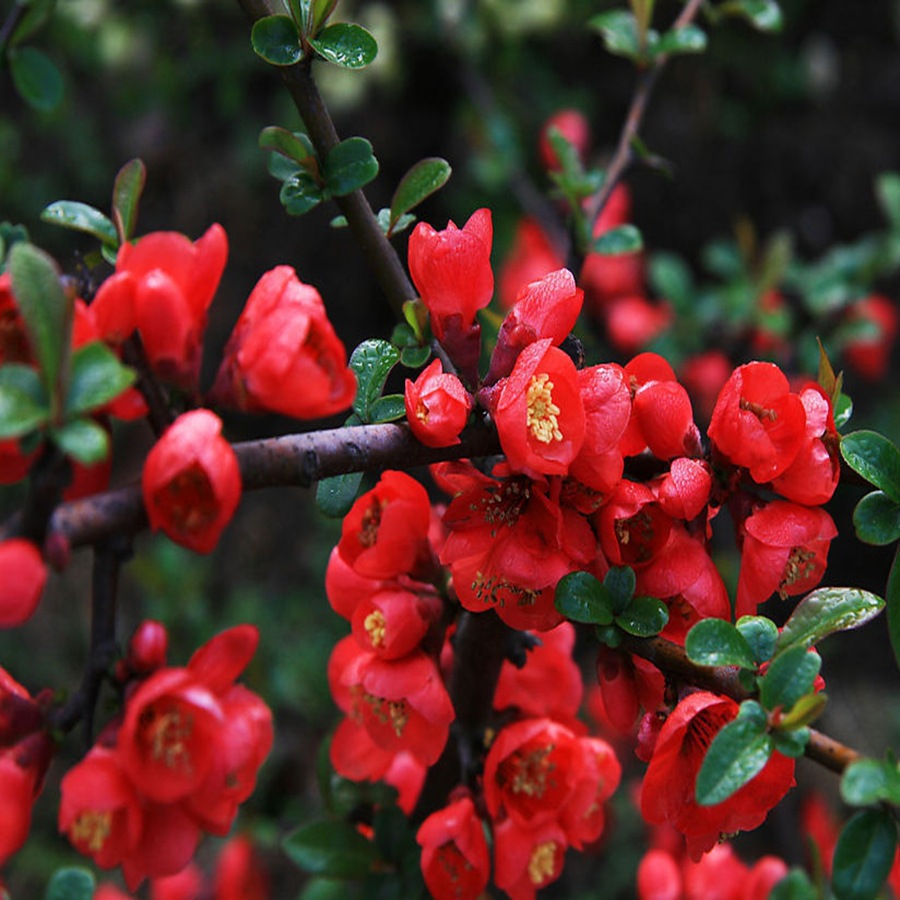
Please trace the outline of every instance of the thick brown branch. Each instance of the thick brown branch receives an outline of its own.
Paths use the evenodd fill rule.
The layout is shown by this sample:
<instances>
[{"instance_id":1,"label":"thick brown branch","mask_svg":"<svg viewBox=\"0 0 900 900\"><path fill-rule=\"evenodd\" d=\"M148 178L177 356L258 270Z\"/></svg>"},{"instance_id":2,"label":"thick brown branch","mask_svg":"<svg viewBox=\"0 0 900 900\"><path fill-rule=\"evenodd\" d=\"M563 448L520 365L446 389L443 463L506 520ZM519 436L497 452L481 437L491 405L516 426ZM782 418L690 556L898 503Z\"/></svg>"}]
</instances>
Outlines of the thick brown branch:
<instances>
[{"instance_id":1,"label":"thick brown branch","mask_svg":"<svg viewBox=\"0 0 900 900\"><path fill-rule=\"evenodd\" d=\"M344 428L278 437L236 444L234 448L239 460L244 489L249 490L278 486L309 486L314 482L331 476L360 471L421 466L441 460L488 456L498 453L500 448L494 431L484 426L474 427L464 434L462 442L454 447L438 449L425 447L416 440L405 425L385 424ZM139 484L127 487L63 505L57 508L50 521L50 533L63 538L73 547L96 543L117 534L133 534L147 526Z\"/></svg>"}]
</instances>

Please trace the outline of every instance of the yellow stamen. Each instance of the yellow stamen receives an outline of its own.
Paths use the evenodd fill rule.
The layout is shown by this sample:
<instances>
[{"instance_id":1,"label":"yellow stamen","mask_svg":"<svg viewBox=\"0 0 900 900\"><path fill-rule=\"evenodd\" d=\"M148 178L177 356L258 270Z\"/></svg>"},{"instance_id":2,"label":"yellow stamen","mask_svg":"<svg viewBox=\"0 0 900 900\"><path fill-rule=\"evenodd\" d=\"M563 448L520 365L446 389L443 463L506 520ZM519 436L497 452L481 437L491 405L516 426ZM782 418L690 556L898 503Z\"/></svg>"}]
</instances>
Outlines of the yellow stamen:
<instances>
[{"instance_id":1,"label":"yellow stamen","mask_svg":"<svg viewBox=\"0 0 900 900\"><path fill-rule=\"evenodd\" d=\"M528 865L529 878L534 885L540 885L544 883L554 875L556 843L551 840L537 845L533 852Z\"/></svg>"},{"instance_id":2,"label":"yellow stamen","mask_svg":"<svg viewBox=\"0 0 900 900\"><path fill-rule=\"evenodd\" d=\"M554 385L547 374L543 373L532 376L526 396L527 416L527 426L536 440L546 444L562 440L563 436L560 430L557 417L560 413L561 409L552 402L552 392Z\"/></svg>"},{"instance_id":3,"label":"yellow stamen","mask_svg":"<svg viewBox=\"0 0 900 900\"><path fill-rule=\"evenodd\" d=\"M86 810L81 812L71 827L71 837L74 842L83 846L91 853L97 853L102 849L111 832L112 815L111 811Z\"/></svg>"},{"instance_id":4,"label":"yellow stamen","mask_svg":"<svg viewBox=\"0 0 900 900\"><path fill-rule=\"evenodd\" d=\"M385 639L386 621L384 616L381 611L376 609L367 616L364 620L364 627L369 636L370 641L373 647L379 647L383 645Z\"/></svg>"}]
</instances>

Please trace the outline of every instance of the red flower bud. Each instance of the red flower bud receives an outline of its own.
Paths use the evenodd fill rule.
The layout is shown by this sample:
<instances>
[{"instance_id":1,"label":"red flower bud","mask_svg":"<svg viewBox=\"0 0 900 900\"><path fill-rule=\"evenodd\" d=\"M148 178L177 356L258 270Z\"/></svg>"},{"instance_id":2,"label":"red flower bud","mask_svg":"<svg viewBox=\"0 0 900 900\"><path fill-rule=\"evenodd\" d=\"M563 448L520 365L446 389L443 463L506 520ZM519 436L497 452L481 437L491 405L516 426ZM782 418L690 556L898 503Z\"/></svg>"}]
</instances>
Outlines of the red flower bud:
<instances>
[{"instance_id":1,"label":"red flower bud","mask_svg":"<svg viewBox=\"0 0 900 900\"><path fill-rule=\"evenodd\" d=\"M431 447L447 447L460 442L459 435L466 423L472 406L472 398L455 375L449 373L445 374L440 359L435 359L418 377L415 382L407 379L405 383L405 403L407 420L413 433L420 442Z\"/></svg>"},{"instance_id":2,"label":"red flower bud","mask_svg":"<svg viewBox=\"0 0 900 900\"><path fill-rule=\"evenodd\" d=\"M556 112L546 121L541 130L538 148L541 161L547 171L555 171L561 168L560 161L550 139L551 129L555 129L574 149L579 159L583 161L586 157L590 144L591 136L589 123L583 113L576 109L564 109Z\"/></svg>"},{"instance_id":3,"label":"red flower bud","mask_svg":"<svg viewBox=\"0 0 900 900\"><path fill-rule=\"evenodd\" d=\"M168 637L165 626L159 622L147 620L141 623L129 641L126 658L130 668L134 673L147 674L165 666L166 662Z\"/></svg>"},{"instance_id":4,"label":"red flower bud","mask_svg":"<svg viewBox=\"0 0 900 900\"><path fill-rule=\"evenodd\" d=\"M302 419L328 416L346 409L352 403L356 388L355 374L348 368L345 348L328 319L322 298L313 286L301 282L292 267L281 265L264 274L253 290L228 342L212 393L216 400L249 411L271 411Z\"/></svg>"},{"instance_id":5,"label":"red flower bud","mask_svg":"<svg viewBox=\"0 0 900 900\"><path fill-rule=\"evenodd\" d=\"M227 238L221 226L213 225L194 243L184 236L173 232L158 232L146 236L134 244L126 242L119 250L115 273L101 285L90 307L99 332L107 341L120 342L138 328L148 358L157 374L187 390L196 388L199 371L207 312L224 269L228 251Z\"/></svg>"},{"instance_id":6,"label":"red flower bud","mask_svg":"<svg viewBox=\"0 0 900 900\"><path fill-rule=\"evenodd\" d=\"M200 553L208 553L214 548L222 531L231 519L240 499L241 481L237 459L231 446L221 435L221 420L209 410L197 409L181 415L166 431L150 451L144 465L142 479L143 497L151 527L155 530L162 529L173 541Z\"/></svg>"},{"instance_id":7,"label":"red flower bud","mask_svg":"<svg viewBox=\"0 0 900 900\"><path fill-rule=\"evenodd\" d=\"M11 538L0 543L0 572L3 572L3 582L0 588L0 628L7 628L19 625L28 620L34 612L42 594L47 574L46 568L39 551L32 542L20 538Z\"/></svg>"}]
</instances>

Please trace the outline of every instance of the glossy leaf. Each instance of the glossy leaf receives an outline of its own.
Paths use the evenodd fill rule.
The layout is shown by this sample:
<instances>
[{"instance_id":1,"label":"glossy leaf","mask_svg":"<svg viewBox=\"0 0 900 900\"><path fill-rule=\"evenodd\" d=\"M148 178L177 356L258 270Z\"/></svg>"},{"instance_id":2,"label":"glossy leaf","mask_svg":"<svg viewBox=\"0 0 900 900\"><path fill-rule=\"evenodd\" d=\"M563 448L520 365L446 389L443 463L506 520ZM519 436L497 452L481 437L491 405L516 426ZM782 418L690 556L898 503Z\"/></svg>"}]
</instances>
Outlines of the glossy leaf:
<instances>
[{"instance_id":1,"label":"glossy leaf","mask_svg":"<svg viewBox=\"0 0 900 900\"><path fill-rule=\"evenodd\" d=\"M260 18L254 23L251 34L251 44L255 53L268 63L277 66L290 66L302 60L302 54L297 27L288 15L273 15Z\"/></svg>"},{"instance_id":2,"label":"glossy leaf","mask_svg":"<svg viewBox=\"0 0 900 900\"><path fill-rule=\"evenodd\" d=\"M386 236L393 237L408 229L416 220L416 216L412 214L403 214L393 226L391 224L391 214L390 209L385 207L379 210L376 217L379 227Z\"/></svg>"},{"instance_id":3,"label":"glossy leaf","mask_svg":"<svg viewBox=\"0 0 900 900\"><path fill-rule=\"evenodd\" d=\"M620 614L615 617L615 623L623 630L632 635L640 637L649 637L657 634L667 625L669 616L666 604L659 599L645 596L638 596L633 598L626 609Z\"/></svg>"},{"instance_id":4,"label":"glossy leaf","mask_svg":"<svg viewBox=\"0 0 900 900\"><path fill-rule=\"evenodd\" d=\"M133 370L123 365L115 354L101 341L93 341L81 347L73 354L65 410L70 415L88 412L104 405L117 397L133 384L136 376Z\"/></svg>"},{"instance_id":5,"label":"glossy leaf","mask_svg":"<svg viewBox=\"0 0 900 900\"><path fill-rule=\"evenodd\" d=\"M871 809L859 812L846 823L838 839L833 858L832 887L835 897L839 900L869 900L877 895L889 874L894 858L897 841L896 825L890 812Z\"/></svg>"},{"instance_id":6,"label":"glossy leaf","mask_svg":"<svg viewBox=\"0 0 900 900\"><path fill-rule=\"evenodd\" d=\"M352 409L363 422L368 422L369 409L381 395L388 376L400 358L400 353L390 342L380 339L369 339L358 345L351 355L349 366L356 374L358 386Z\"/></svg>"},{"instance_id":7,"label":"glossy leaf","mask_svg":"<svg viewBox=\"0 0 900 900\"><path fill-rule=\"evenodd\" d=\"M636 586L636 577L634 571L627 566L611 567L604 578L603 583L609 593L614 613L620 613L625 610L633 597Z\"/></svg>"},{"instance_id":8,"label":"glossy leaf","mask_svg":"<svg viewBox=\"0 0 900 900\"><path fill-rule=\"evenodd\" d=\"M783 17L779 4L774 0L729 0L718 8L721 13L740 16L749 22L756 29L765 32L779 32L783 26Z\"/></svg>"},{"instance_id":9,"label":"glossy leaf","mask_svg":"<svg viewBox=\"0 0 900 900\"><path fill-rule=\"evenodd\" d=\"M782 716L779 722L779 728L787 730L802 728L816 720L823 713L828 701L828 697L823 691L808 693L795 702L789 713Z\"/></svg>"},{"instance_id":10,"label":"glossy leaf","mask_svg":"<svg viewBox=\"0 0 900 900\"><path fill-rule=\"evenodd\" d=\"M324 198L322 190L313 177L305 172L297 172L283 183L279 196L280 201L289 215L299 216L304 214L318 205Z\"/></svg>"},{"instance_id":11,"label":"glossy leaf","mask_svg":"<svg viewBox=\"0 0 900 900\"><path fill-rule=\"evenodd\" d=\"M626 224L618 226L607 231L595 238L591 246L592 252L608 255L632 254L640 251L644 245L640 231L634 225Z\"/></svg>"},{"instance_id":12,"label":"glossy leaf","mask_svg":"<svg viewBox=\"0 0 900 900\"><path fill-rule=\"evenodd\" d=\"M136 228L139 206L146 180L146 167L141 159L135 158L126 163L118 172L114 184L112 202L113 217L116 221L121 242L129 241L133 236Z\"/></svg>"},{"instance_id":13,"label":"glossy leaf","mask_svg":"<svg viewBox=\"0 0 900 900\"><path fill-rule=\"evenodd\" d=\"M688 632L685 642L685 649L689 658L697 664L707 666L736 666L744 668L755 668L755 662L751 648L747 641L731 623L720 619L711 618L699 621Z\"/></svg>"},{"instance_id":14,"label":"glossy leaf","mask_svg":"<svg viewBox=\"0 0 900 900\"><path fill-rule=\"evenodd\" d=\"M880 546L891 544L900 539L900 505L881 491L873 491L862 498L855 507L852 519L857 538L865 543Z\"/></svg>"},{"instance_id":15,"label":"glossy leaf","mask_svg":"<svg viewBox=\"0 0 900 900\"><path fill-rule=\"evenodd\" d=\"M312 0L311 4L312 16L312 28L311 33L316 34L321 28L333 12L336 6L338 0Z\"/></svg>"},{"instance_id":16,"label":"glossy leaf","mask_svg":"<svg viewBox=\"0 0 900 900\"><path fill-rule=\"evenodd\" d=\"M369 410L369 423L376 424L397 421L405 418L406 412L404 394L389 394L378 398L373 402Z\"/></svg>"},{"instance_id":17,"label":"glossy leaf","mask_svg":"<svg viewBox=\"0 0 900 900\"><path fill-rule=\"evenodd\" d=\"M401 217L438 190L447 182L451 174L451 167L444 159L433 157L421 160L409 169L398 184L391 201L389 224L389 234L393 231L395 225L399 223Z\"/></svg>"},{"instance_id":18,"label":"glossy leaf","mask_svg":"<svg viewBox=\"0 0 900 900\"><path fill-rule=\"evenodd\" d=\"M110 438L106 430L91 418L80 418L71 420L61 427L52 429L50 433L52 439L63 452L84 465L90 466L101 462L107 458L110 448Z\"/></svg>"},{"instance_id":19,"label":"glossy leaf","mask_svg":"<svg viewBox=\"0 0 900 900\"><path fill-rule=\"evenodd\" d=\"M810 736L809 728L803 727L791 730L777 730L772 733L773 749L785 756L796 759L804 755Z\"/></svg>"},{"instance_id":20,"label":"glossy leaf","mask_svg":"<svg viewBox=\"0 0 900 900\"><path fill-rule=\"evenodd\" d=\"M862 430L845 435L842 439L840 446L842 456L850 467L868 481L886 494L895 502L900 503L900 450L889 439L874 431Z\"/></svg>"},{"instance_id":21,"label":"glossy leaf","mask_svg":"<svg viewBox=\"0 0 900 900\"><path fill-rule=\"evenodd\" d=\"M40 366L48 392L53 396L57 388L57 380L69 346L74 301L65 295L60 280L60 274L55 263L49 255L31 244L19 243L12 248L9 258L9 269L18 307L25 324L31 348Z\"/></svg>"},{"instance_id":22,"label":"glossy leaf","mask_svg":"<svg viewBox=\"0 0 900 900\"><path fill-rule=\"evenodd\" d=\"M772 711L780 708L787 713L802 696L812 692L815 679L821 669L821 659L817 653L808 649L801 645L796 645L778 654L774 657L765 673L759 680L759 701L765 709Z\"/></svg>"},{"instance_id":23,"label":"glossy leaf","mask_svg":"<svg viewBox=\"0 0 900 900\"><path fill-rule=\"evenodd\" d=\"M832 633L854 629L866 623L879 614L884 607L884 601L874 594L855 588L820 588L802 599L783 627L776 644L777 652L781 653L793 646L810 647Z\"/></svg>"},{"instance_id":24,"label":"glossy leaf","mask_svg":"<svg viewBox=\"0 0 900 900\"><path fill-rule=\"evenodd\" d=\"M100 211L89 205L78 201L68 201L62 200L50 204L43 211L40 217L42 221L89 234L98 239L101 243L117 246L118 238L114 223Z\"/></svg>"},{"instance_id":25,"label":"glossy leaf","mask_svg":"<svg viewBox=\"0 0 900 900\"><path fill-rule=\"evenodd\" d=\"M613 611L608 591L598 579L586 572L573 572L560 579L556 587L554 602L557 611L571 621L589 624L610 625L613 620Z\"/></svg>"},{"instance_id":26,"label":"glossy leaf","mask_svg":"<svg viewBox=\"0 0 900 900\"><path fill-rule=\"evenodd\" d=\"M344 68L357 69L366 67L375 59L378 49L376 40L371 34L359 25L347 23L338 23L325 28L309 42L317 52L325 61Z\"/></svg>"},{"instance_id":27,"label":"glossy leaf","mask_svg":"<svg viewBox=\"0 0 900 900\"><path fill-rule=\"evenodd\" d=\"M332 518L343 518L351 508L360 491L364 473L360 472L355 472L326 478L318 482L316 490L316 503L320 511L325 515Z\"/></svg>"},{"instance_id":28,"label":"glossy leaf","mask_svg":"<svg viewBox=\"0 0 900 900\"><path fill-rule=\"evenodd\" d=\"M851 763L845 770L841 778L840 789L842 798L847 804L855 806L873 805L885 801L895 805L900 803L900 772L895 762L864 758Z\"/></svg>"},{"instance_id":29,"label":"glossy leaf","mask_svg":"<svg viewBox=\"0 0 900 900\"><path fill-rule=\"evenodd\" d=\"M670 55L696 53L702 53L707 47L707 37L704 31L694 24L690 24L668 31L661 35L652 48L654 56L663 54Z\"/></svg>"},{"instance_id":30,"label":"glossy leaf","mask_svg":"<svg viewBox=\"0 0 900 900\"><path fill-rule=\"evenodd\" d=\"M401 349L401 363L406 367L415 370L422 368L429 360L431 356L431 347L427 346L408 346Z\"/></svg>"},{"instance_id":31,"label":"glossy leaf","mask_svg":"<svg viewBox=\"0 0 900 900\"><path fill-rule=\"evenodd\" d=\"M333 196L343 196L362 187L376 177L379 169L378 163L372 152L372 147L369 141L360 137L352 137L341 142L333 148L324 161L323 174L326 191Z\"/></svg>"},{"instance_id":32,"label":"glossy leaf","mask_svg":"<svg viewBox=\"0 0 900 900\"><path fill-rule=\"evenodd\" d=\"M743 616L736 622L736 628L746 641L750 647L753 658L758 664L771 658L774 653L778 635L778 629L774 622L763 616Z\"/></svg>"},{"instance_id":33,"label":"glossy leaf","mask_svg":"<svg viewBox=\"0 0 900 900\"><path fill-rule=\"evenodd\" d=\"M701 805L710 806L724 801L746 784L764 768L772 753L773 742L766 729L767 723L765 711L754 701L745 701L741 706L736 718L721 729L711 743L698 773L695 790L697 802Z\"/></svg>"},{"instance_id":34,"label":"glossy leaf","mask_svg":"<svg viewBox=\"0 0 900 900\"><path fill-rule=\"evenodd\" d=\"M260 148L276 152L306 168L314 175L318 167L315 151L308 136L302 133L293 133L284 128L277 126L268 126L260 132L258 143Z\"/></svg>"},{"instance_id":35,"label":"glossy leaf","mask_svg":"<svg viewBox=\"0 0 900 900\"><path fill-rule=\"evenodd\" d=\"M350 823L341 821L321 821L302 826L286 837L282 846L289 858L305 872L312 875L346 878L360 878L372 871L378 860L378 853L374 844L362 835Z\"/></svg>"},{"instance_id":36,"label":"glossy leaf","mask_svg":"<svg viewBox=\"0 0 900 900\"><path fill-rule=\"evenodd\" d=\"M8 363L0 367L0 440L19 437L43 426L50 417L49 405L43 385L37 372L28 365Z\"/></svg>"},{"instance_id":37,"label":"glossy leaf","mask_svg":"<svg viewBox=\"0 0 900 900\"><path fill-rule=\"evenodd\" d=\"M32 107L42 112L50 112L58 106L62 99L64 87L62 75L55 63L41 51L31 46L16 48L10 48L7 54L12 80L20 96Z\"/></svg>"},{"instance_id":38,"label":"glossy leaf","mask_svg":"<svg viewBox=\"0 0 900 900\"><path fill-rule=\"evenodd\" d=\"M67 867L58 869L53 875L48 884L44 896L44 900L92 900L96 886L95 876L89 870L79 867Z\"/></svg>"},{"instance_id":39,"label":"glossy leaf","mask_svg":"<svg viewBox=\"0 0 900 900\"><path fill-rule=\"evenodd\" d=\"M637 57L640 51L637 24L633 13L622 10L609 10L593 17L588 22L589 26L599 32L606 48L610 53L631 58Z\"/></svg>"}]
</instances>

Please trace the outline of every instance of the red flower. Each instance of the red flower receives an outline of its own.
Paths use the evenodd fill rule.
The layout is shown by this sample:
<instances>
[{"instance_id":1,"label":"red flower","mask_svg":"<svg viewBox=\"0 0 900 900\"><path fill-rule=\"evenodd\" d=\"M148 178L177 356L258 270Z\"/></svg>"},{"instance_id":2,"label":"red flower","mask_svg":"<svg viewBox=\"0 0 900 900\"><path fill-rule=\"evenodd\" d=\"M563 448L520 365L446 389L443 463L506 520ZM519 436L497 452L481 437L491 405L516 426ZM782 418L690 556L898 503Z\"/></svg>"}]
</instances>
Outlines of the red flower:
<instances>
[{"instance_id":1,"label":"red flower","mask_svg":"<svg viewBox=\"0 0 900 900\"><path fill-rule=\"evenodd\" d=\"M84 855L91 857L100 868L108 869L118 865L134 851L141 837L142 827L141 802L130 781L121 768L115 751L96 745L83 760L65 774L60 785L61 797L58 822L60 832L65 833L75 848Z\"/></svg>"},{"instance_id":2,"label":"red flower","mask_svg":"<svg viewBox=\"0 0 900 900\"><path fill-rule=\"evenodd\" d=\"M429 311L435 335L441 342L450 323L458 317L455 327L464 332L474 323L476 312L490 302L493 291L494 281L490 263L493 229L490 209L480 209L471 216L462 229L458 229L451 220L444 231L437 231L429 224L420 221L410 236L408 248L408 259L411 276L423 302Z\"/></svg>"},{"instance_id":3,"label":"red flower","mask_svg":"<svg viewBox=\"0 0 900 900\"><path fill-rule=\"evenodd\" d=\"M351 620L354 635L362 647L375 653L385 659L396 659L415 649L426 634L431 624L439 618L443 606L435 594L415 593L398 587L384 589L361 598Z\"/></svg>"},{"instance_id":4,"label":"red flower","mask_svg":"<svg viewBox=\"0 0 900 900\"><path fill-rule=\"evenodd\" d=\"M136 244L126 243L120 248L116 263L116 272L101 285L91 307L98 331L107 340L118 344L138 328L149 361L159 375L187 390L196 388L202 352L202 341L208 309L224 269L228 250L226 232L218 225L213 225L194 243L184 236L173 232L158 232L145 236Z\"/></svg>"},{"instance_id":5,"label":"red flower","mask_svg":"<svg viewBox=\"0 0 900 900\"><path fill-rule=\"evenodd\" d=\"M552 340L548 338L531 344L520 353L510 376L497 384L492 397L491 412L496 424L501 445L511 468L533 477L541 475L564 475L582 447L585 434L585 415L574 364L567 354L552 346Z\"/></svg>"},{"instance_id":6,"label":"red flower","mask_svg":"<svg viewBox=\"0 0 900 900\"><path fill-rule=\"evenodd\" d=\"M520 352L526 347L536 341L549 338L554 346L559 346L570 333L575 324L581 309L584 291L576 287L574 278L569 270L563 268L550 272L539 279L522 286L517 296L516 303L503 320L484 384L490 385L510 373Z\"/></svg>"},{"instance_id":7,"label":"red flower","mask_svg":"<svg viewBox=\"0 0 900 900\"><path fill-rule=\"evenodd\" d=\"M534 900L537 891L558 879L562 873L567 844L564 832L557 823L551 820L532 828L524 827L512 818L508 818L494 827L494 851L495 885L509 895L510 900Z\"/></svg>"},{"instance_id":8,"label":"red flower","mask_svg":"<svg viewBox=\"0 0 900 900\"><path fill-rule=\"evenodd\" d=\"M878 381L886 374L893 346L900 324L900 315L895 301L880 295L871 295L858 301L851 306L847 319L851 323L866 323L875 333L870 336L851 338L844 347L844 355L847 362L863 379L870 381Z\"/></svg>"},{"instance_id":9,"label":"red flower","mask_svg":"<svg viewBox=\"0 0 900 900\"><path fill-rule=\"evenodd\" d=\"M357 574L371 579L392 578L402 574L414 574L430 567L432 554L428 538L430 522L430 503L424 487L405 473L390 470L384 472L378 484L357 499L343 521L341 538L338 544L338 552Z\"/></svg>"},{"instance_id":10,"label":"red flower","mask_svg":"<svg viewBox=\"0 0 900 900\"><path fill-rule=\"evenodd\" d=\"M652 486L662 509L670 516L686 521L690 521L700 514L708 503L712 487L712 475L708 465L705 461L681 457L672 460L668 473L655 481Z\"/></svg>"},{"instance_id":11,"label":"red flower","mask_svg":"<svg viewBox=\"0 0 900 900\"><path fill-rule=\"evenodd\" d=\"M481 820L476 813L472 800L466 796L429 815L418 829L416 839L422 848L421 865L423 876L431 896L437 900L475 900L487 886L490 873L489 853Z\"/></svg>"},{"instance_id":12,"label":"red flower","mask_svg":"<svg viewBox=\"0 0 900 900\"><path fill-rule=\"evenodd\" d=\"M530 219L522 219L517 226L512 245L500 271L498 292L501 308L510 309L518 298L522 286L539 280L549 273L559 269L566 264L563 256L550 240L537 221Z\"/></svg>"},{"instance_id":13,"label":"red flower","mask_svg":"<svg viewBox=\"0 0 900 900\"><path fill-rule=\"evenodd\" d=\"M809 591L819 583L825 571L830 542L837 534L836 526L828 513L819 508L809 508L785 501L773 501L755 512L746 519L742 528L743 542L735 613L737 617L755 614L757 605L765 601L776 591L784 598Z\"/></svg>"},{"instance_id":14,"label":"red flower","mask_svg":"<svg viewBox=\"0 0 900 900\"><path fill-rule=\"evenodd\" d=\"M623 479L618 484L596 516L601 547L606 558L611 565L640 566L650 562L666 543L672 526L672 519L661 508L649 487L644 484Z\"/></svg>"},{"instance_id":15,"label":"red flower","mask_svg":"<svg viewBox=\"0 0 900 900\"><path fill-rule=\"evenodd\" d=\"M152 879L150 883L150 900L198 900L203 896L204 880L203 873L195 864L191 863L176 874Z\"/></svg>"},{"instance_id":16,"label":"red flower","mask_svg":"<svg viewBox=\"0 0 900 900\"><path fill-rule=\"evenodd\" d=\"M220 851L215 868L213 880L213 896L218 900L265 900L270 896L269 879L249 838L244 835L237 835L229 840Z\"/></svg>"},{"instance_id":17,"label":"red flower","mask_svg":"<svg viewBox=\"0 0 900 900\"><path fill-rule=\"evenodd\" d=\"M47 570L39 551L33 543L21 538L11 538L0 542L0 572L3 572L3 582L0 588L0 628L14 627L27 621L35 611L42 594L47 575Z\"/></svg>"},{"instance_id":18,"label":"red flower","mask_svg":"<svg viewBox=\"0 0 900 900\"><path fill-rule=\"evenodd\" d=\"M315 288L300 281L292 267L281 265L265 273L252 291L228 342L212 393L216 400L247 411L270 411L301 419L309 419L332 415L351 406L356 390L355 374L348 368L345 348L330 323L321 297Z\"/></svg>"},{"instance_id":19,"label":"red flower","mask_svg":"<svg viewBox=\"0 0 900 900\"><path fill-rule=\"evenodd\" d=\"M0 821L0 866L4 865L7 859L18 851L25 842L30 828L33 804L43 785L44 777L52 757L54 746L52 739L45 732L34 732L11 746L0 751Z\"/></svg>"},{"instance_id":20,"label":"red flower","mask_svg":"<svg viewBox=\"0 0 900 900\"><path fill-rule=\"evenodd\" d=\"M610 725L623 734L631 733L642 707L646 712L655 712L663 703L665 687L665 679L662 673L650 662L622 651L601 646L598 655L596 668L603 709Z\"/></svg>"},{"instance_id":21,"label":"red flower","mask_svg":"<svg viewBox=\"0 0 900 900\"><path fill-rule=\"evenodd\" d=\"M670 823L686 837L688 852L694 860L715 845L721 834L754 829L764 821L768 811L779 802L793 784L794 760L775 751L762 771L724 802L711 806L699 806L695 799L696 778L708 746L719 730L737 715L738 704L731 699L701 691L689 695L680 701L661 729L641 789L640 805L643 818L650 824Z\"/></svg>"},{"instance_id":22,"label":"red flower","mask_svg":"<svg viewBox=\"0 0 900 900\"><path fill-rule=\"evenodd\" d=\"M407 379L405 383L405 404L407 421L414 435L421 443L431 447L446 447L460 443L459 435L465 426L472 406L472 398L455 374L445 374L440 359L435 359L418 377L415 382Z\"/></svg>"},{"instance_id":23,"label":"red flower","mask_svg":"<svg viewBox=\"0 0 900 900\"><path fill-rule=\"evenodd\" d=\"M626 294L612 299L605 305L606 329L611 343L621 353L627 355L637 353L647 346L660 334L668 328L673 319L673 312L667 303L653 303L640 294Z\"/></svg>"},{"instance_id":24,"label":"red flower","mask_svg":"<svg viewBox=\"0 0 900 900\"><path fill-rule=\"evenodd\" d=\"M790 392L787 378L773 363L753 362L737 368L720 393L707 433L719 452L734 465L747 468L755 482L764 483L776 478L791 465L805 440L806 412L798 395Z\"/></svg>"},{"instance_id":25,"label":"red flower","mask_svg":"<svg viewBox=\"0 0 900 900\"><path fill-rule=\"evenodd\" d=\"M561 164L550 140L551 129L557 130L568 143L572 145L578 157L583 161L587 154L589 148L591 136L589 123L582 112L576 109L562 109L550 116L544 124L540 132L538 148L541 161L547 171L554 171L561 168Z\"/></svg>"},{"instance_id":26,"label":"red flower","mask_svg":"<svg viewBox=\"0 0 900 900\"><path fill-rule=\"evenodd\" d=\"M221 422L215 414L204 408L184 413L167 429L148 454L143 470L142 485L144 501L151 526L154 530L162 529L173 541L200 553L208 553L214 548L222 531L231 519L240 499L241 481L237 459L230 445L221 435Z\"/></svg>"}]
</instances>

